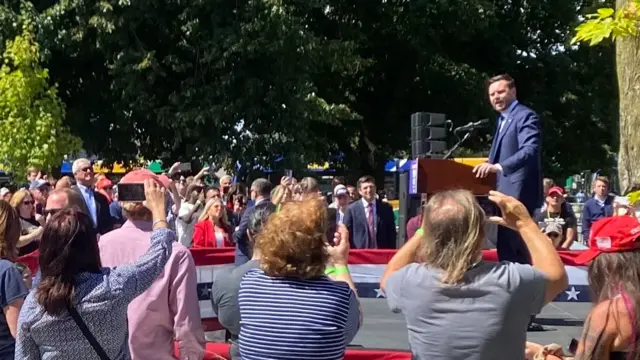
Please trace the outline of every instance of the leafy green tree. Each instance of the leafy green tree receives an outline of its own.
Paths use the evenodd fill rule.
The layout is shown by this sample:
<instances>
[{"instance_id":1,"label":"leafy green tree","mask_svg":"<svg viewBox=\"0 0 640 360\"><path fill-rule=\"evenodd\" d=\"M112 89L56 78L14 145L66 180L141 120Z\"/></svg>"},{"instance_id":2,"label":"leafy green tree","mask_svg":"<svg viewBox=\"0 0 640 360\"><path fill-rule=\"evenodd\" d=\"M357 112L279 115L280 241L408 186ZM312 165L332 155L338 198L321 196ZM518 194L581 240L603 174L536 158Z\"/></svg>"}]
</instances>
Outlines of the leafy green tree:
<instances>
[{"instance_id":1,"label":"leafy green tree","mask_svg":"<svg viewBox=\"0 0 640 360\"><path fill-rule=\"evenodd\" d=\"M619 93L619 149L617 166L620 186L623 191L640 182L640 167L637 162L640 157L640 134L637 130L640 126L640 108L637 103L640 96L640 59L637 55L640 51L640 36L638 36L638 30L640 26L640 0L616 0L616 10L612 8L601 8L594 14L588 15L586 20L576 28L576 34L573 40L574 43L583 42L593 46L599 44L606 39L615 40L616 50L616 59L617 81Z\"/></svg>"},{"instance_id":2,"label":"leafy green tree","mask_svg":"<svg viewBox=\"0 0 640 360\"><path fill-rule=\"evenodd\" d=\"M3 58L3 64L0 70L0 132L5 140L0 143L0 161L5 169L13 171L17 178L22 178L28 166L35 166L45 169L59 165L66 154L80 149L80 140L70 134L68 128L63 126L64 106L58 97L56 87L49 85L48 71L39 65L39 47L29 26L25 25L23 33L7 43Z\"/></svg>"}]
</instances>

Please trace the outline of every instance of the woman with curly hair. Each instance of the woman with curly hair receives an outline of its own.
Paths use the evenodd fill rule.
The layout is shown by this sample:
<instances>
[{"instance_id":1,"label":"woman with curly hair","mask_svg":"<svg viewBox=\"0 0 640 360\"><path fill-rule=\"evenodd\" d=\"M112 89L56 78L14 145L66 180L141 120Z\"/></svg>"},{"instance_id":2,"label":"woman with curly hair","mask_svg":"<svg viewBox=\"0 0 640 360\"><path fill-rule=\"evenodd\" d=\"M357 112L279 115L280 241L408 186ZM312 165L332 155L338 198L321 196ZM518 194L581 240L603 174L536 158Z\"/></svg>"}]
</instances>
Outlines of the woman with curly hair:
<instances>
[{"instance_id":1,"label":"woman with curly hair","mask_svg":"<svg viewBox=\"0 0 640 360\"><path fill-rule=\"evenodd\" d=\"M326 205L315 197L299 202L290 202L283 205L280 211L270 216L262 231L256 238L255 251L260 254L260 268L249 270L242 279L239 292L240 325L239 346L242 360L273 358L284 359L342 359L346 347L355 336L360 326L361 312L354 285L347 266L349 243L346 228L341 226L338 234L329 234L333 239L330 246L327 237L328 219Z\"/></svg>"},{"instance_id":2,"label":"woman with curly hair","mask_svg":"<svg viewBox=\"0 0 640 360\"><path fill-rule=\"evenodd\" d=\"M18 330L18 317L24 300L28 293L27 287L17 266L13 262L18 252L16 245L20 236L21 226L19 217L16 211L5 200L0 200L0 285L0 304L3 310L0 314L0 359L14 359L15 341Z\"/></svg>"}]
</instances>

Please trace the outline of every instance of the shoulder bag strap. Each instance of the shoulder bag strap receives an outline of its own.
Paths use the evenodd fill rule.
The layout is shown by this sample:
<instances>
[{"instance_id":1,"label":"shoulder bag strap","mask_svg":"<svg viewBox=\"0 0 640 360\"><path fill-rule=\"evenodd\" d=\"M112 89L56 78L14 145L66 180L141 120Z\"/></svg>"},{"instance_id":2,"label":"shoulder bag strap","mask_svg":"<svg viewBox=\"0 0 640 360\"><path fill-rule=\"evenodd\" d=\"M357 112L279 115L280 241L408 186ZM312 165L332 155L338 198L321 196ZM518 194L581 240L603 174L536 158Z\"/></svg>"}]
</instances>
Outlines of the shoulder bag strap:
<instances>
[{"instance_id":1,"label":"shoulder bag strap","mask_svg":"<svg viewBox=\"0 0 640 360\"><path fill-rule=\"evenodd\" d=\"M88 341L101 360L110 360L108 356L105 351L91 332L85 323L80 315L75 308L71 306L67 306L67 310L81 331L84 336Z\"/></svg>"}]
</instances>

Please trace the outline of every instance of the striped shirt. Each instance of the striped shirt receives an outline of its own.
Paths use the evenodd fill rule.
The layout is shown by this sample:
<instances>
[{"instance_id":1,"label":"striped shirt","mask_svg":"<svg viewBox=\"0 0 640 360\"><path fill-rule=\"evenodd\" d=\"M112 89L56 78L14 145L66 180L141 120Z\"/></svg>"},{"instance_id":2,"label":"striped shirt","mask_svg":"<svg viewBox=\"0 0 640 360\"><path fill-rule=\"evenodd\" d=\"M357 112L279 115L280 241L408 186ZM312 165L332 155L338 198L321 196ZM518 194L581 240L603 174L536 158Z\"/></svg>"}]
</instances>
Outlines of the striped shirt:
<instances>
[{"instance_id":1,"label":"striped shirt","mask_svg":"<svg viewBox=\"0 0 640 360\"><path fill-rule=\"evenodd\" d=\"M360 314L359 303L356 296L346 283L331 280L325 276L307 280L301 280L290 278L274 278L267 276L261 269L252 269L245 274L240 285L239 295L240 323L239 347L242 360L265 359L289 360L325 360L342 359L346 347L356 335L360 325Z\"/></svg>"}]
</instances>

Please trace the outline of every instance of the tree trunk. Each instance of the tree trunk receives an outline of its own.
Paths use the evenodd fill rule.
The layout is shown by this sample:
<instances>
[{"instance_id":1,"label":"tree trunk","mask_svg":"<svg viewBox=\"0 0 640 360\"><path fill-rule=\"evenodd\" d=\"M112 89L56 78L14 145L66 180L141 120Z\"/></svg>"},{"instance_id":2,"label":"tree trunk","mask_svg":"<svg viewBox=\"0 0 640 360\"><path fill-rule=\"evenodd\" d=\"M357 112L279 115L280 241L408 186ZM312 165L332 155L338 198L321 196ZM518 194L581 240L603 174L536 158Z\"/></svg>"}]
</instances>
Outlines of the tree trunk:
<instances>
[{"instance_id":1,"label":"tree trunk","mask_svg":"<svg viewBox=\"0 0 640 360\"><path fill-rule=\"evenodd\" d=\"M616 41L616 63L619 97L619 150L618 167L620 190L625 191L636 183L640 183L640 75L640 35L631 37L621 38ZM616 7L620 9L627 4L629 0L616 0Z\"/></svg>"}]
</instances>

